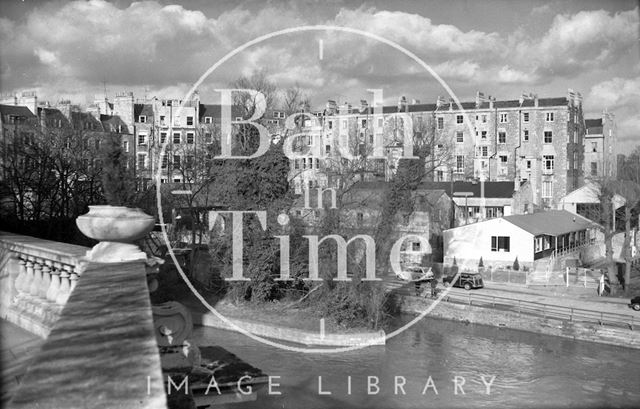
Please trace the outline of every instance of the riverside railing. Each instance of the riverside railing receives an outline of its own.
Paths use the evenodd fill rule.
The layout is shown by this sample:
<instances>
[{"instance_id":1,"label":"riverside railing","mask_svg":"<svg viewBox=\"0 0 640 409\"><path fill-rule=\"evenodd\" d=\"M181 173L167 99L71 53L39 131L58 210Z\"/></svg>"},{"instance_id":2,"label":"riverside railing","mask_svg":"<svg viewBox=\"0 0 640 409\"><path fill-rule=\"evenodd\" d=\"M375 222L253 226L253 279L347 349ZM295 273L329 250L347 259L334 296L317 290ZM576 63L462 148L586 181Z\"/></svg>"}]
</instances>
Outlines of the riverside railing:
<instances>
[{"instance_id":1,"label":"riverside railing","mask_svg":"<svg viewBox=\"0 0 640 409\"><path fill-rule=\"evenodd\" d=\"M494 308L516 312L519 315L523 314L545 318L554 319L571 322L596 323L594 324L627 328L633 330L640 324L640 319L636 318L634 314L624 314L577 308L555 305L546 304L530 301L519 300L503 297L486 295L468 292L461 294L450 292L446 297L444 301L490 308Z\"/></svg>"}]
</instances>

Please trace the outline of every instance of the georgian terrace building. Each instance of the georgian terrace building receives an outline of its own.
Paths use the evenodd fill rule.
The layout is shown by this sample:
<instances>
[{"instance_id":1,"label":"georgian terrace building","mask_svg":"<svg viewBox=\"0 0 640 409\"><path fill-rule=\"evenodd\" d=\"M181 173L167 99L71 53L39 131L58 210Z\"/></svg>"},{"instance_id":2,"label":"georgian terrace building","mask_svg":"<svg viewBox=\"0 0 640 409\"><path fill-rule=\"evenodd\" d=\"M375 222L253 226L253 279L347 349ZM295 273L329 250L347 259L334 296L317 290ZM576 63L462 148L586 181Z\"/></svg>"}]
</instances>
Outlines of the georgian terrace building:
<instances>
[{"instance_id":1,"label":"georgian terrace building","mask_svg":"<svg viewBox=\"0 0 640 409\"><path fill-rule=\"evenodd\" d=\"M345 103L339 106L333 101L329 101L325 109L314 113L318 119L316 124L308 127L309 137L320 141L323 157L303 157L292 160L290 180L298 194L306 187L335 187L339 179L331 175L340 172L333 164L337 162L336 144L341 143L364 155L379 157L369 161L365 170L353 176L361 180L389 180L397 167L398 159L403 155L404 135L407 131L399 113L410 116L415 136L432 145L427 163L430 179L436 181L473 180L530 182L535 206L550 208L563 196L583 184L584 143L585 129L581 95L570 90L565 97L539 98L535 95L524 95L516 100L497 100L478 91L475 102L461 102L461 110L456 103L439 98L435 104L408 103L403 96L396 106L384 106L377 110L362 101L358 108Z\"/></svg>"}]
</instances>

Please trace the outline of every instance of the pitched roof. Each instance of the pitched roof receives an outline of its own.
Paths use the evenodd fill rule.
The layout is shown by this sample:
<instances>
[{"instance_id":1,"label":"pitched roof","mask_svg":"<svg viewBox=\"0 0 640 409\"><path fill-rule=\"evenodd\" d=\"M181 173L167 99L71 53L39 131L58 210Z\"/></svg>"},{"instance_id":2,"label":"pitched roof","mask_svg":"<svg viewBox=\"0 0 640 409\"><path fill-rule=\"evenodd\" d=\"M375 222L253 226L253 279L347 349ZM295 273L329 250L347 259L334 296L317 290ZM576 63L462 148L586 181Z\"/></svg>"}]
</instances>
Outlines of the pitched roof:
<instances>
[{"instance_id":1,"label":"pitched roof","mask_svg":"<svg viewBox=\"0 0 640 409\"><path fill-rule=\"evenodd\" d=\"M603 123L602 122L602 118L596 118L594 119L585 119L585 124L587 128L592 127L602 127Z\"/></svg>"},{"instance_id":2,"label":"pitched roof","mask_svg":"<svg viewBox=\"0 0 640 409\"><path fill-rule=\"evenodd\" d=\"M199 111L200 115L200 119L202 122L202 118L206 117L219 118L221 117L221 105L217 104L200 104Z\"/></svg>"},{"instance_id":3,"label":"pitched roof","mask_svg":"<svg viewBox=\"0 0 640 409\"><path fill-rule=\"evenodd\" d=\"M35 116L26 106L6 105L0 104L0 115L9 115L22 117L26 117L30 118Z\"/></svg>"},{"instance_id":4,"label":"pitched roof","mask_svg":"<svg viewBox=\"0 0 640 409\"><path fill-rule=\"evenodd\" d=\"M153 118L153 106L150 104L140 104L136 103L135 105L134 103L134 117L135 119L139 118L140 115L144 115L148 118Z\"/></svg>"},{"instance_id":5,"label":"pitched roof","mask_svg":"<svg viewBox=\"0 0 640 409\"><path fill-rule=\"evenodd\" d=\"M568 233L583 230L594 225L594 223L583 217L569 212L565 210L551 210L542 212L530 214L504 216L503 219L534 235L546 235L557 236Z\"/></svg>"},{"instance_id":6,"label":"pitched roof","mask_svg":"<svg viewBox=\"0 0 640 409\"><path fill-rule=\"evenodd\" d=\"M603 132L603 123L602 118L598 118L594 119L585 119L586 133L588 135L601 135Z\"/></svg>"}]
</instances>

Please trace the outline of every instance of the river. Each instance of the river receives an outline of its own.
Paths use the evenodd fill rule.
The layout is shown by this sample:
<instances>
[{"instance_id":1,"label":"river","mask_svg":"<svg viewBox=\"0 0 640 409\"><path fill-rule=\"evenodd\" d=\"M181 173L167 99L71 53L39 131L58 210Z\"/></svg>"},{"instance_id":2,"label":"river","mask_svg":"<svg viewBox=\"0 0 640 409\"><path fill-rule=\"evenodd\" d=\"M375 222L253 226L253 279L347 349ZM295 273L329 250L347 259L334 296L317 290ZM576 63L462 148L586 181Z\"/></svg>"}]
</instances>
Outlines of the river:
<instances>
[{"instance_id":1,"label":"river","mask_svg":"<svg viewBox=\"0 0 640 409\"><path fill-rule=\"evenodd\" d=\"M230 408L446 408L489 407L493 408L566 407L640 407L640 351L524 332L427 318L390 340L385 347L370 347L363 350L334 354L312 354L296 353L261 344L241 334L202 327L195 329L193 339L197 345L219 345L274 377L271 396L266 387L260 390L257 401L230 405Z\"/></svg>"}]
</instances>

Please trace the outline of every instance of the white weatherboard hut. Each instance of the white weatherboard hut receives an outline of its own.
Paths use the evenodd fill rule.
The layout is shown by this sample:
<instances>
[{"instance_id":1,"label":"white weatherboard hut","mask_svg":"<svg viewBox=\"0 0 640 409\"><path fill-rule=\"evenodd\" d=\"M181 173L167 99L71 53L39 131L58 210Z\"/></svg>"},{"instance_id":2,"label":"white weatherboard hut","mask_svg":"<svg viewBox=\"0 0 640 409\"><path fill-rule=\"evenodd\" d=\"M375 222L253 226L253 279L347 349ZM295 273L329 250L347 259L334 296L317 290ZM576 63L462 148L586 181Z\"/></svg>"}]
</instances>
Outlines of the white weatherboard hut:
<instances>
[{"instance_id":1,"label":"white weatherboard hut","mask_svg":"<svg viewBox=\"0 0 640 409\"><path fill-rule=\"evenodd\" d=\"M512 266L517 256L520 267L533 267L534 261L576 249L591 243L593 222L583 217L564 210L553 210L544 212L521 215L512 215L471 224L443 231L444 251L444 265L453 265L454 256L458 266L468 268L477 268L481 256L485 266L502 267Z\"/></svg>"}]
</instances>

